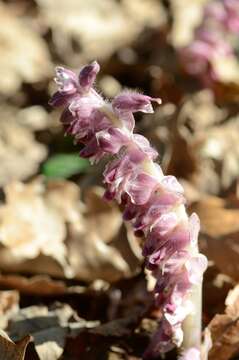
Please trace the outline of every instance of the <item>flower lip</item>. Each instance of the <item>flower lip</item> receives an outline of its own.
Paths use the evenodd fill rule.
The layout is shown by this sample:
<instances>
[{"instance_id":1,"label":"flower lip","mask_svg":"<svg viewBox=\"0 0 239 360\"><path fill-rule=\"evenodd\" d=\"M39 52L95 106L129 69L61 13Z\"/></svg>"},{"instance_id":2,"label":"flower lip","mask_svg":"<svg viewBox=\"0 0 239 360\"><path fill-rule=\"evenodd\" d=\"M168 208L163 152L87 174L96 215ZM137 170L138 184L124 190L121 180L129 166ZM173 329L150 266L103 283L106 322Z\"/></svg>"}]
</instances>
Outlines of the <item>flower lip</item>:
<instances>
[{"instance_id":1,"label":"flower lip","mask_svg":"<svg viewBox=\"0 0 239 360\"><path fill-rule=\"evenodd\" d=\"M59 66L57 67L56 68L56 74L55 81L56 83L59 87L59 91L64 92L68 94L73 93L77 91L78 87L77 77L75 73L73 72L72 71L60 66Z\"/></svg>"},{"instance_id":2,"label":"flower lip","mask_svg":"<svg viewBox=\"0 0 239 360\"><path fill-rule=\"evenodd\" d=\"M157 98L152 98L148 96L138 93L129 92L125 92L119 95L113 100L112 105L116 112L122 113L127 112L132 113L136 112L153 113L154 111L152 106L151 103L153 101L158 102L156 103L161 104L161 99Z\"/></svg>"},{"instance_id":3,"label":"flower lip","mask_svg":"<svg viewBox=\"0 0 239 360\"><path fill-rule=\"evenodd\" d=\"M79 82L80 86L83 91L89 91L89 90L92 86L95 80L96 76L100 69L100 68L99 64L95 61L92 62L92 63L83 67L80 72L79 77Z\"/></svg>"}]
</instances>

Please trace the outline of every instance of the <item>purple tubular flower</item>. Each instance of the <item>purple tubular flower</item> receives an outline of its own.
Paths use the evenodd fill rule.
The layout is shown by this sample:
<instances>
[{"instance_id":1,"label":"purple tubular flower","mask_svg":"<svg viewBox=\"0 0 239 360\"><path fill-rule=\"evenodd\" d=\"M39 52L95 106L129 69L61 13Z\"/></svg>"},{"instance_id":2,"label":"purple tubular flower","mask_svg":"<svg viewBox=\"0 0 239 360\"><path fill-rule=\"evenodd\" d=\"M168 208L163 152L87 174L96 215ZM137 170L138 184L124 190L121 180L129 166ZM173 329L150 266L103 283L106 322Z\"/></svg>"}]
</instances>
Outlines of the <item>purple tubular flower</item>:
<instances>
[{"instance_id":1,"label":"purple tubular flower","mask_svg":"<svg viewBox=\"0 0 239 360\"><path fill-rule=\"evenodd\" d=\"M87 92L88 91L89 91L93 84L95 80L96 76L100 69L99 64L95 61L90 64L83 67L79 75L79 83L82 89Z\"/></svg>"},{"instance_id":2,"label":"purple tubular flower","mask_svg":"<svg viewBox=\"0 0 239 360\"><path fill-rule=\"evenodd\" d=\"M89 158L93 162L109 155L107 164L103 174L106 190L104 196L107 200L115 200L124 207L123 218L130 221L136 234L145 237L143 250L146 266L152 273L156 280L154 292L156 305L160 308L161 317L158 331L154 336L151 344L144 354L144 358L168 351L175 345L179 346L183 338L183 333L181 327L182 322L189 313L193 311L193 305L190 300L191 289L193 285L201 282L203 272L207 265L206 258L197 251L197 240L199 228L199 219L195 213L189 218L185 209L185 200L182 187L174 176L165 176L161 168L155 161L158 155L156 150L151 147L147 139L141 135L133 133L135 122L133 113L137 111L153 113L152 100L160 104L160 99L154 99L138 93L125 92L115 97L111 103L105 101L93 88L93 83L100 67L95 61L89 65L83 67L78 76L68 70L61 68L57 68L56 82L59 88L50 102L55 106L63 105L64 109L61 118L66 133L74 137L76 143L82 144L81 156Z\"/></svg>"},{"instance_id":3,"label":"purple tubular flower","mask_svg":"<svg viewBox=\"0 0 239 360\"><path fill-rule=\"evenodd\" d=\"M65 105L69 102L74 99L74 97L77 92L78 86L77 81L77 77L74 72L71 71L62 67L57 67L56 70L56 74L55 81L59 87L59 91L56 92L53 96L49 102L50 105L56 107Z\"/></svg>"},{"instance_id":4,"label":"purple tubular flower","mask_svg":"<svg viewBox=\"0 0 239 360\"><path fill-rule=\"evenodd\" d=\"M113 99L112 105L115 111L119 113L128 113L126 112L132 113L136 112L153 113L153 109L151 103L153 101L155 101L161 104L161 100L159 99L155 99L145 95L137 93L125 92L115 97L114 101Z\"/></svg>"}]
</instances>

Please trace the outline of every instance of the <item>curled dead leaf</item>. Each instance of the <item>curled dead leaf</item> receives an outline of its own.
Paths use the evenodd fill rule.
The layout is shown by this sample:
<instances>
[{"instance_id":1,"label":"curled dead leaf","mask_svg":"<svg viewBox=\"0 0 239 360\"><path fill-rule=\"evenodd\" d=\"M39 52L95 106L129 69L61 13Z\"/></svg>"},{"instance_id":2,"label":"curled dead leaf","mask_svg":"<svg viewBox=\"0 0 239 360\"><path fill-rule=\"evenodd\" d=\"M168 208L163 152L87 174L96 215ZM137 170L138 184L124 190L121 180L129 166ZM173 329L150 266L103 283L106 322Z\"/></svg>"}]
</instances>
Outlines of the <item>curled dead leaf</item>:
<instances>
[{"instance_id":1,"label":"curled dead leaf","mask_svg":"<svg viewBox=\"0 0 239 360\"><path fill-rule=\"evenodd\" d=\"M237 280L239 279L239 266L238 262L239 246L239 204L237 199L226 199L210 196L204 196L190 208L191 210L197 212L201 221L201 238L205 246L204 246L203 250L210 259L213 260L216 265L221 271L223 273L229 275L232 279Z\"/></svg>"},{"instance_id":2,"label":"curled dead leaf","mask_svg":"<svg viewBox=\"0 0 239 360\"><path fill-rule=\"evenodd\" d=\"M111 282L134 273L138 270L139 262L130 245L133 239L129 240L130 235L125 231L121 231L123 225L122 216L117 206L113 203L109 203L102 199L104 189L94 186L87 190L85 194L85 203L86 207L85 214L85 232L79 236L79 232L74 228L70 227L70 239L68 244L69 254L69 261L75 272L77 278L82 278L87 280L96 279L103 279ZM127 254L124 253L127 248Z\"/></svg>"},{"instance_id":3,"label":"curled dead leaf","mask_svg":"<svg viewBox=\"0 0 239 360\"><path fill-rule=\"evenodd\" d=\"M3 258L5 254L5 261L8 261L7 256L7 251L11 254L14 262L19 263L25 259L31 259L36 257L41 253L52 257L61 264L65 265L66 249L63 241L66 235L66 230L61 217L55 210L47 205L42 196L44 190L44 186L42 182L38 180L33 182L29 185L24 185L23 183L17 182L10 184L5 188L6 200L6 204L2 204L0 208L1 229L0 230L0 242L3 246L2 253Z\"/></svg>"},{"instance_id":4,"label":"curled dead leaf","mask_svg":"<svg viewBox=\"0 0 239 360\"><path fill-rule=\"evenodd\" d=\"M76 274L76 277L82 279L89 281L93 279L103 279L111 282L117 280L122 277L126 277L130 272L130 268L118 250L114 247L106 244L100 237L95 229L81 236L76 232L72 235L69 244L69 261Z\"/></svg>"},{"instance_id":5,"label":"curled dead leaf","mask_svg":"<svg viewBox=\"0 0 239 360\"><path fill-rule=\"evenodd\" d=\"M10 288L18 290L20 293L27 294L43 296L58 295L65 294L67 291L65 284L61 281L54 280L47 276L41 275L35 276L28 278L18 275L0 275L0 288ZM1 301L0 299L0 305Z\"/></svg>"},{"instance_id":6,"label":"curled dead leaf","mask_svg":"<svg viewBox=\"0 0 239 360\"><path fill-rule=\"evenodd\" d=\"M104 189L96 186L89 189L85 192L84 200L86 205L86 211L87 229L94 229L98 236L103 239L105 243L112 241L112 234L116 234L120 228L122 221L122 216L118 209L114 203L102 200ZM111 219L110 224L109 223L109 218Z\"/></svg>"},{"instance_id":7,"label":"curled dead leaf","mask_svg":"<svg viewBox=\"0 0 239 360\"><path fill-rule=\"evenodd\" d=\"M6 202L0 205L0 220L2 225L0 231L0 268L9 271L19 271L37 274L42 273L61 277L66 276L89 281L101 279L111 282L135 273L138 269L139 262L137 256L132 252L127 232L120 231L123 225L121 213L116 205L106 203L102 198L102 188L91 188L86 195L86 205L82 204L79 189L76 184L66 181L50 181L45 184L42 178L38 178L27 184L15 182L5 186ZM124 253L127 248L127 257Z\"/></svg>"},{"instance_id":8,"label":"curled dead leaf","mask_svg":"<svg viewBox=\"0 0 239 360\"><path fill-rule=\"evenodd\" d=\"M26 349L28 345L32 338L28 335L26 336L21 340L16 343L13 342L4 331L0 329L0 360L24 360L25 356Z\"/></svg>"},{"instance_id":9,"label":"curled dead leaf","mask_svg":"<svg viewBox=\"0 0 239 360\"><path fill-rule=\"evenodd\" d=\"M221 188L225 188L231 185L237 176L238 170L238 144L235 139L238 131L238 127L236 119L232 119L226 123L225 120L228 116L228 110L219 107L215 102L215 96L211 90L203 90L184 98L178 110L171 104L166 104L156 111L153 121L146 122L149 117L145 116L144 124L144 128L158 148L163 156L162 159L162 165L166 172L187 180L200 191L214 194L218 194Z\"/></svg>"},{"instance_id":10,"label":"curled dead leaf","mask_svg":"<svg viewBox=\"0 0 239 360\"><path fill-rule=\"evenodd\" d=\"M78 317L74 311L69 305L63 304L55 304L50 310L45 306L33 306L22 309L17 314L12 320L8 328L8 332L12 338L16 339L20 338L26 334L31 334L32 338L34 342L35 348L40 360L58 360L63 353L67 336L75 336L83 330L81 329L87 329L98 325L100 323L96 321L87 321Z\"/></svg>"},{"instance_id":11,"label":"curled dead leaf","mask_svg":"<svg viewBox=\"0 0 239 360\"><path fill-rule=\"evenodd\" d=\"M229 360L233 356L239 354L239 286L237 285L234 289L230 291L226 300L226 306L225 314L220 315L216 315L209 324L208 329L211 335L212 343L212 347L209 353L209 360Z\"/></svg>"},{"instance_id":12,"label":"curled dead leaf","mask_svg":"<svg viewBox=\"0 0 239 360\"><path fill-rule=\"evenodd\" d=\"M201 220L201 229L202 233L210 236L216 238L229 234L235 233L239 231L239 221L238 223L239 215L239 201L231 199L224 199L214 196L203 196L200 201L196 202L192 207L193 211L197 212Z\"/></svg>"},{"instance_id":13,"label":"curled dead leaf","mask_svg":"<svg viewBox=\"0 0 239 360\"><path fill-rule=\"evenodd\" d=\"M218 171L222 188L225 189L229 188L232 183L238 178L239 170L239 148L238 137L237 135L239 131L239 116L231 119L224 124L220 126L215 126L208 130L205 139L200 148L200 157L205 158L211 159L218 164L220 164L220 171Z\"/></svg>"},{"instance_id":14,"label":"curled dead leaf","mask_svg":"<svg viewBox=\"0 0 239 360\"><path fill-rule=\"evenodd\" d=\"M84 205L81 201L81 194L79 186L74 183L69 181L56 180L52 180L46 183L45 194L45 198L48 206L54 208L63 218L65 222L72 224L79 230L83 230L85 226L84 225L83 213L85 209ZM62 200L64 197L64 203Z\"/></svg>"}]
</instances>

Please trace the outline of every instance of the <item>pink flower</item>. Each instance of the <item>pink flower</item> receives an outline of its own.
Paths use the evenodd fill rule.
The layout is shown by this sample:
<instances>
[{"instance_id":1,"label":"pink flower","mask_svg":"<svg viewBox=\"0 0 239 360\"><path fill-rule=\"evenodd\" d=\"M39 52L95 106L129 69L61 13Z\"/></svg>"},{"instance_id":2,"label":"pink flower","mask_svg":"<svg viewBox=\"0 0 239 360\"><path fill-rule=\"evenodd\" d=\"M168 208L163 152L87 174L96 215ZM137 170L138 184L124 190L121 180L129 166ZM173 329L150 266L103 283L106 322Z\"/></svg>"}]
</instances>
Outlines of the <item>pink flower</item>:
<instances>
[{"instance_id":1,"label":"pink flower","mask_svg":"<svg viewBox=\"0 0 239 360\"><path fill-rule=\"evenodd\" d=\"M151 239L151 244L156 242L157 247L152 254L148 256L148 267L153 270L155 267L164 266L165 262L171 258L174 254L182 250L188 245L190 241L190 237L188 229L184 225L180 224L176 226L172 220L170 224L168 221L168 232L165 233L165 229L166 227L164 223L163 232L161 227L156 225L153 230L149 235L149 242Z\"/></svg>"},{"instance_id":2,"label":"pink flower","mask_svg":"<svg viewBox=\"0 0 239 360\"><path fill-rule=\"evenodd\" d=\"M99 72L100 68L99 64L95 61L90 64L83 67L80 72L79 77L79 83L81 91L85 92L84 93L88 91L92 88L94 82L97 74Z\"/></svg>"},{"instance_id":3,"label":"pink flower","mask_svg":"<svg viewBox=\"0 0 239 360\"><path fill-rule=\"evenodd\" d=\"M134 133L135 122L133 113L139 111L149 113L153 112L151 101L161 101L138 93L124 92L113 99L111 103L107 102L94 90L93 84L100 67L95 61L89 65L83 67L78 77L69 70L57 68L56 82L59 88L50 102L55 106L63 105L64 109L61 118L66 133L72 135L76 143L83 146L80 155L89 158L92 162L108 156L108 162L103 173L106 190L104 197L108 200L116 200L124 209L124 219L130 220L136 234L145 237L143 252L147 269L152 269L152 274L157 280L155 288L155 301L162 314L159 331L155 335L149 348L145 354L145 359L149 354L153 355L170 350L175 344L180 346L183 336L181 325L190 310L190 303L188 299L192 285L201 281L202 274L206 266L206 260L204 256L190 250L197 247L197 239L199 228L199 220L195 214L188 218L185 209L185 201L182 187L174 176L165 176L160 167L155 161L158 155L157 151L153 149L147 139L141 135Z\"/></svg>"},{"instance_id":4,"label":"pink flower","mask_svg":"<svg viewBox=\"0 0 239 360\"><path fill-rule=\"evenodd\" d=\"M157 184L157 179L145 173L140 169L139 164L143 160L145 155L137 150L130 152L121 154L119 158L109 163L104 173L104 181L107 185L108 189L105 195L105 197L110 199L114 197L121 203L121 201L123 194L126 194L131 204L142 205L147 202L154 188Z\"/></svg>"},{"instance_id":5,"label":"pink flower","mask_svg":"<svg viewBox=\"0 0 239 360\"><path fill-rule=\"evenodd\" d=\"M188 73L194 75L201 76L207 82L213 81L217 80L217 75L214 70L213 63L218 57L228 57L233 54L233 50L229 43L217 33L201 28L196 31L196 39L189 46L185 47L180 50L180 55L182 63Z\"/></svg>"},{"instance_id":6,"label":"pink flower","mask_svg":"<svg viewBox=\"0 0 239 360\"><path fill-rule=\"evenodd\" d=\"M66 69L62 67L56 67L56 76L55 80L59 88L59 89L53 96L49 103L53 106L57 107L60 106L65 105L70 102L77 97L77 94L82 94L87 92L91 87L99 70L99 66L97 62L93 62L93 63L82 68L78 79L76 74L70 70Z\"/></svg>"},{"instance_id":7,"label":"pink flower","mask_svg":"<svg viewBox=\"0 0 239 360\"><path fill-rule=\"evenodd\" d=\"M129 201L125 206L125 210L124 215L125 219L130 218L128 219L133 220L133 226L135 230L135 234L139 236L148 235L150 239L154 236L149 234L149 232L155 233L155 225L161 226L166 228L170 222L170 220L173 217L178 219L174 212L170 214L170 209L175 206L177 206L184 203L184 198L182 194L182 190L181 185L177 182L175 178L170 176L164 176L160 183L158 182L157 186L151 194L146 205L138 209L132 208L132 205ZM173 182L174 184L174 189L178 191L173 191ZM148 242L146 242L145 247L147 246ZM167 218L167 224L165 223Z\"/></svg>"},{"instance_id":8,"label":"pink flower","mask_svg":"<svg viewBox=\"0 0 239 360\"><path fill-rule=\"evenodd\" d=\"M154 160L158 157L158 152L150 146L150 144L148 140L143 136L139 134L133 134L133 143L137 146L139 151L146 155L149 159Z\"/></svg>"},{"instance_id":9,"label":"pink flower","mask_svg":"<svg viewBox=\"0 0 239 360\"><path fill-rule=\"evenodd\" d=\"M149 113L154 113L153 108L151 102L155 101L161 104L161 99L155 99L148 96L146 96L142 94L130 92L125 92L115 97L113 101L112 100L112 105L115 111L119 113L128 113L126 112L132 113L142 111L140 112Z\"/></svg>"},{"instance_id":10,"label":"pink flower","mask_svg":"<svg viewBox=\"0 0 239 360\"><path fill-rule=\"evenodd\" d=\"M59 88L59 91L58 91L54 94L49 102L50 105L56 107L64 105L68 102L72 100L77 92L78 88L77 76L72 71L65 69L62 67L57 67L56 70L56 76L55 80Z\"/></svg>"}]
</instances>

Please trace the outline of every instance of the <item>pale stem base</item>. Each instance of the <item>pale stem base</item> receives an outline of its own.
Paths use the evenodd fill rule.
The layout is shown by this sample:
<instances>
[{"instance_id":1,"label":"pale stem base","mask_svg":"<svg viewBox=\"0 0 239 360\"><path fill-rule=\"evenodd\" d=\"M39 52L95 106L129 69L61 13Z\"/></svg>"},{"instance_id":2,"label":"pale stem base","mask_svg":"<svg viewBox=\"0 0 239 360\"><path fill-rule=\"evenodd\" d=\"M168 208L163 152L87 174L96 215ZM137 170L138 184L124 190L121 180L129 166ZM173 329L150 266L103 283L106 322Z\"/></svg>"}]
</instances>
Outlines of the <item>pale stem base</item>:
<instances>
[{"instance_id":1,"label":"pale stem base","mask_svg":"<svg viewBox=\"0 0 239 360\"><path fill-rule=\"evenodd\" d=\"M201 338L202 316L202 282L199 284L193 286L190 296L189 300L190 299L193 304L194 308L194 312L193 312L187 316L183 322L182 327L184 335L184 337L181 349L184 351L192 347L200 349L201 343Z\"/></svg>"}]
</instances>

